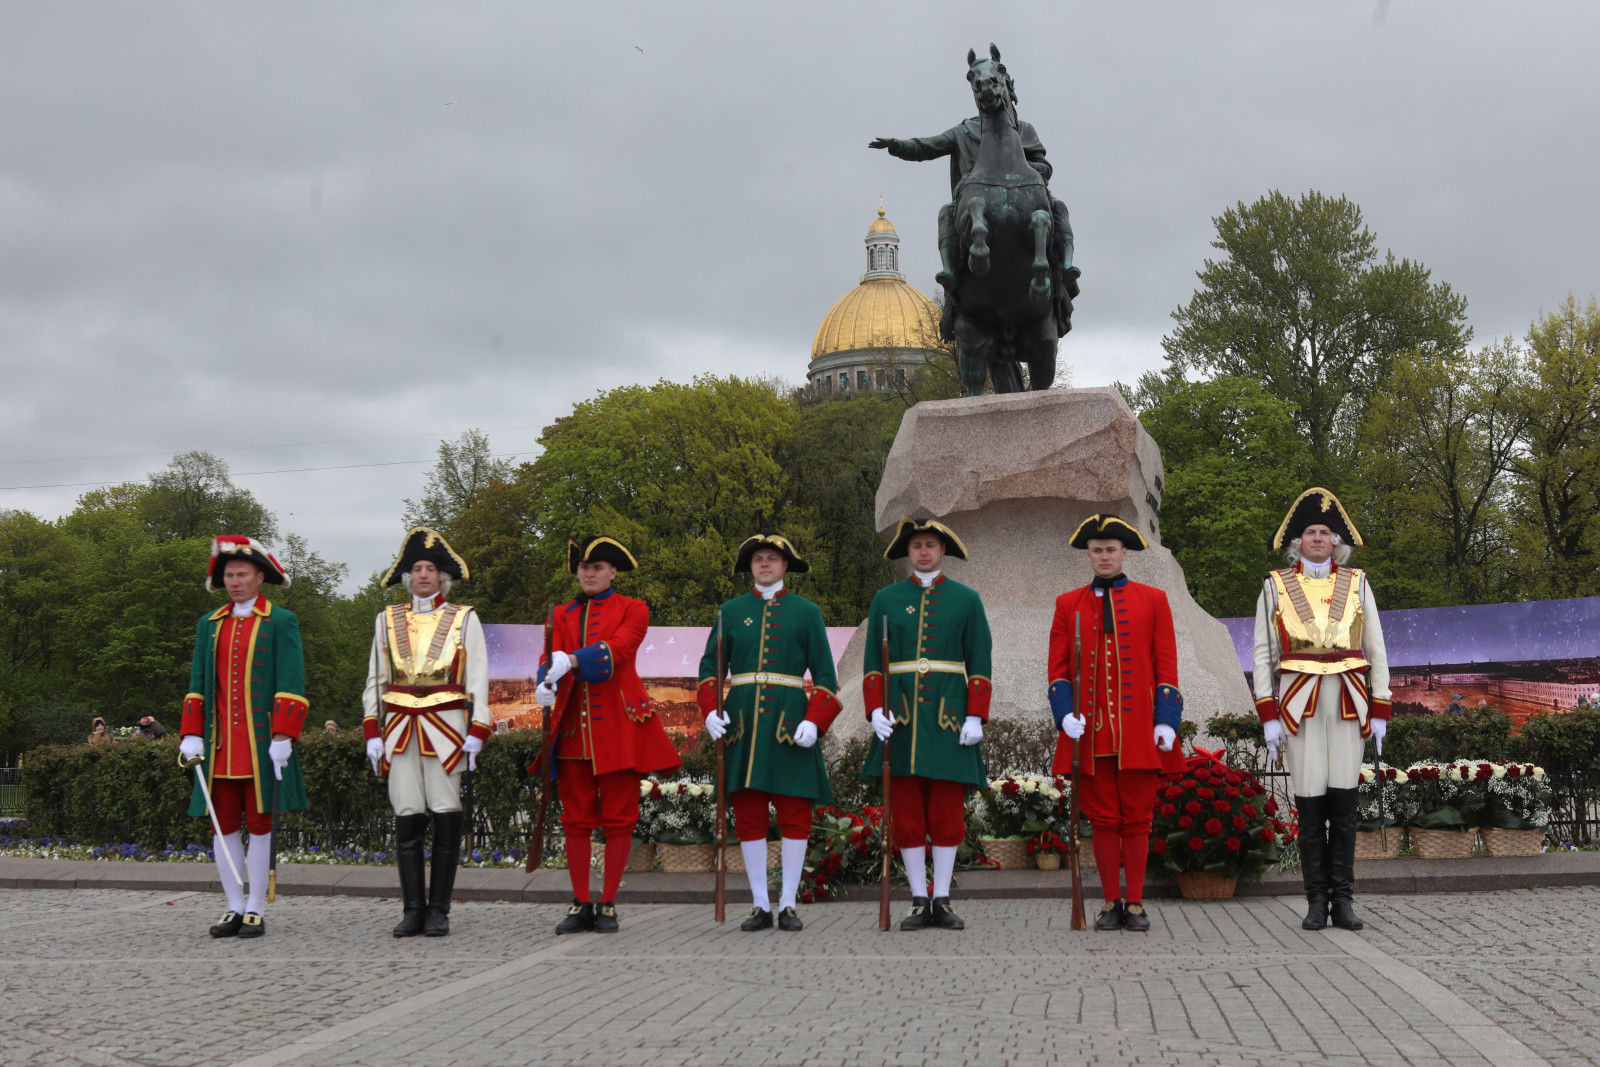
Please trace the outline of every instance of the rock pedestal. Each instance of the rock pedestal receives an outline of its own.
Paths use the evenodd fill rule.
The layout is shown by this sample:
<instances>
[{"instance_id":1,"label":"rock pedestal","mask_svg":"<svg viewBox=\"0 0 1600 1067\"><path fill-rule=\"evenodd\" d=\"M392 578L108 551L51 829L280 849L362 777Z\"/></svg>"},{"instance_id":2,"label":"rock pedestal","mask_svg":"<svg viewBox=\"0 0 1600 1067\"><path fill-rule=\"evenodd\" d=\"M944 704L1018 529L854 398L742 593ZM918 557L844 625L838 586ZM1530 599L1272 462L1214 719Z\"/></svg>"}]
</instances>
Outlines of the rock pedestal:
<instances>
[{"instance_id":1,"label":"rock pedestal","mask_svg":"<svg viewBox=\"0 0 1600 1067\"><path fill-rule=\"evenodd\" d=\"M1086 553L1067 546L1072 532L1092 513L1114 513L1136 524L1152 547L1128 555L1125 571L1131 579L1166 591L1173 613L1186 718L1202 724L1215 713L1249 711L1253 706L1226 627L1201 609L1188 592L1181 567L1158 540L1163 465L1158 447L1114 388L1063 389L924 402L908 411L891 450L877 496L875 524L887 543L902 516L938 518L957 531L972 558L968 563L947 557L945 574L978 590L986 606L994 641L992 718L1038 719L1046 715L1048 641L1056 596L1091 579ZM833 729L842 738L866 733L861 700L862 655L866 639L863 621L838 666L844 712Z\"/></svg>"}]
</instances>

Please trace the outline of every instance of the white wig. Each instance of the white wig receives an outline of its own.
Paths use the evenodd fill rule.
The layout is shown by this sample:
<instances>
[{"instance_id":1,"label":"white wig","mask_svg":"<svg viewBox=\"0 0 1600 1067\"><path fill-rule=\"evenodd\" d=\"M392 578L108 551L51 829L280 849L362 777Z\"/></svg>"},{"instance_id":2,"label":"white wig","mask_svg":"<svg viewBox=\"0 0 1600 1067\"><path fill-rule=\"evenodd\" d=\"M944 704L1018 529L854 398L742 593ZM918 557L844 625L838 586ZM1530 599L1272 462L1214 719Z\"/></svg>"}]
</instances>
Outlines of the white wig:
<instances>
[{"instance_id":1,"label":"white wig","mask_svg":"<svg viewBox=\"0 0 1600 1067\"><path fill-rule=\"evenodd\" d=\"M1352 546L1346 543L1340 534L1333 532L1332 537L1333 547L1332 560L1337 565L1344 566L1350 558L1352 553ZM1284 558L1291 567L1301 560L1301 538L1297 537L1288 542L1284 552Z\"/></svg>"}]
</instances>

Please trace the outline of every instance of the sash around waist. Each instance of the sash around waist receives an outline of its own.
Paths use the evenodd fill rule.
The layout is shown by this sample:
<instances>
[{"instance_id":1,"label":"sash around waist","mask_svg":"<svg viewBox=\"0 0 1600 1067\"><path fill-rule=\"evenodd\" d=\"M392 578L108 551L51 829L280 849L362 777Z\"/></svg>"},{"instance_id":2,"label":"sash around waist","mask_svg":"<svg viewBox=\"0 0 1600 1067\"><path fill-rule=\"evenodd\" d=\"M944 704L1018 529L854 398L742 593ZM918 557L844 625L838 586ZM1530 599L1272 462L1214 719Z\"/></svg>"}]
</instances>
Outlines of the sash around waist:
<instances>
[{"instance_id":1,"label":"sash around waist","mask_svg":"<svg viewBox=\"0 0 1600 1067\"><path fill-rule=\"evenodd\" d=\"M383 703L394 711L402 713L416 713L465 706L468 699L464 688L456 684L433 685L408 685L390 684L383 694Z\"/></svg>"}]
</instances>

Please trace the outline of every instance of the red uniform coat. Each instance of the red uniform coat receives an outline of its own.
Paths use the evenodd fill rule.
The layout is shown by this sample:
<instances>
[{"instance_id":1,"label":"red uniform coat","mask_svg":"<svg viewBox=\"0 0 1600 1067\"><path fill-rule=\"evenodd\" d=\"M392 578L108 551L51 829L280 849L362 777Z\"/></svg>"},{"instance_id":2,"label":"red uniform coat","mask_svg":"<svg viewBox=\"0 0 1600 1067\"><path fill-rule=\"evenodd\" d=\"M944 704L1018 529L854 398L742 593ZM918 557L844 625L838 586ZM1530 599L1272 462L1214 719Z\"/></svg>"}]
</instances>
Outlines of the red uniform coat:
<instances>
[{"instance_id":1,"label":"red uniform coat","mask_svg":"<svg viewBox=\"0 0 1600 1067\"><path fill-rule=\"evenodd\" d=\"M1117 756L1119 769L1178 771L1185 765L1179 746L1161 753L1154 744L1154 728L1159 722L1177 730L1183 704L1178 688L1176 645L1170 607L1164 591L1121 578L1108 590L1115 618L1111 633L1104 630L1102 598L1088 585L1058 596L1049 647L1050 700L1058 723L1070 708L1087 719L1089 726L1080 743L1091 745L1084 751L1083 772L1093 774L1094 756ZM1060 734L1051 772L1066 775L1072 771L1073 741ZM1073 693L1072 659L1075 615L1082 630L1081 692Z\"/></svg>"},{"instance_id":2,"label":"red uniform coat","mask_svg":"<svg viewBox=\"0 0 1600 1067\"><path fill-rule=\"evenodd\" d=\"M649 625L649 610L646 602L610 591L593 598L577 599L555 610L550 649L567 652L574 663L570 672L561 678L553 711L559 723L555 755L559 758L589 758L596 776L626 769L645 774L676 768L681 762L636 671L635 657ZM541 663L538 676L542 682L548 669L548 661Z\"/></svg>"}]
</instances>

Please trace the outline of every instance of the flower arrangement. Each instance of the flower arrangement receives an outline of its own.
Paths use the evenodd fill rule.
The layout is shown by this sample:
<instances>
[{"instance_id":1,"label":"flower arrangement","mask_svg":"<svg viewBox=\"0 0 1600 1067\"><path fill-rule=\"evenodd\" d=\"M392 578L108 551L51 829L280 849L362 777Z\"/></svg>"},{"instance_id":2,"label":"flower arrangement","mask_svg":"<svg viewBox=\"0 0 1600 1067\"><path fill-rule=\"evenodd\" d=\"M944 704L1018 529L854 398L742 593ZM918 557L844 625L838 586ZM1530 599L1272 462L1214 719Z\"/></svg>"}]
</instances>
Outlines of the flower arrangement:
<instances>
[{"instance_id":1,"label":"flower arrangement","mask_svg":"<svg viewBox=\"0 0 1600 1067\"><path fill-rule=\"evenodd\" d=\"M1382 820L1379 811L1380 789L1378 771L1372 764L1362 764L1357 787L1357 826L1359 830L1375 832L1382 826L1401 826L1411 793L1403 790L1412 782L1405 770L1391 765L1382 766Z\"/></svg>"},{"instance_id":2,"label":"flower arrangement","mask_svg":"<svg viewBox=\"0 0 1600 1067\"><path fill-rule=\"evenodd\" d=\"M1548 823L1553 803L1553 789L1548 780L1543 767L1528 763L1491 764L1491 777L1485 781L1488 797L1485 810L1486 820L1482 825L1507 829L1543 829Z\"/></svg>"},{"instance_id":3,"label":"flower arrangement","mask_svg":"<svg viewBox=\"0 0 1600 1067\"><path fill-rule=\"evenodd\" d=\"M640 816L635 835L641 841L668 844L706 844L714 840L715 818L715 789L711 783L685 778L661 782L647 776L641 780Z\"/></svg>"},{"instance_id":4,"label":"flower arrangement","mask_svg":"<svg viewBox=\"0 0 1600 1067\"><path fill-rule=\"evenodd\" d=\"M1284 843L1291 838L1289 829L1277 816L1278 806L1254 774L1228 766L1214 753L1196 748L1182 774L1165 776L1158 786L1152 823L1151 850L1165 870L1175 873L1213 872L1227 876L1256 877L1276 860Z\"/></svg>"},{"instance_id":5,"label":"flower arrangement","mask_svg":"<svg viewBox=\"0 0 1600 1067\"><path fill-rule=\"evenodd\" d=\"M1065 856L1071 853L1072 847L1070 839L1055 832L1046 830L1039 833L1029 839L1025 847L1028 855L1033 856L1042 853L1053 853Z\"/></svg>"},{"instance_id":6,"label":"flower arrangement","mask_svg":"<svg viewBox=\"0 0 1600 1067\"><path fill-rule=\"evenodd\" d=\"M830 805L816 807L813 817L813 827L798 895L799 902L810 903L832 896L841 882L866 883L880 876L881 853L878 846L882 814L882 807L867 806L859 813L845 811ZM903 879L903 866L897 854L893 858L893 878Z\"/></svg>"},{"instance_id":7,"label":"flower arrangement","mask_svg":"<svg viewBox=\"0 0 1600 1067\"><path fill-rule=\"evenodd\" d=\"M996 838L1019 838L1032 836L1054 828L1066 817L1061 804L1065 784L1063 779L1041 774L1016 773L990 779L987 787L977 793L974 821L981 836Z\"/></svg>"}]
</instances>

